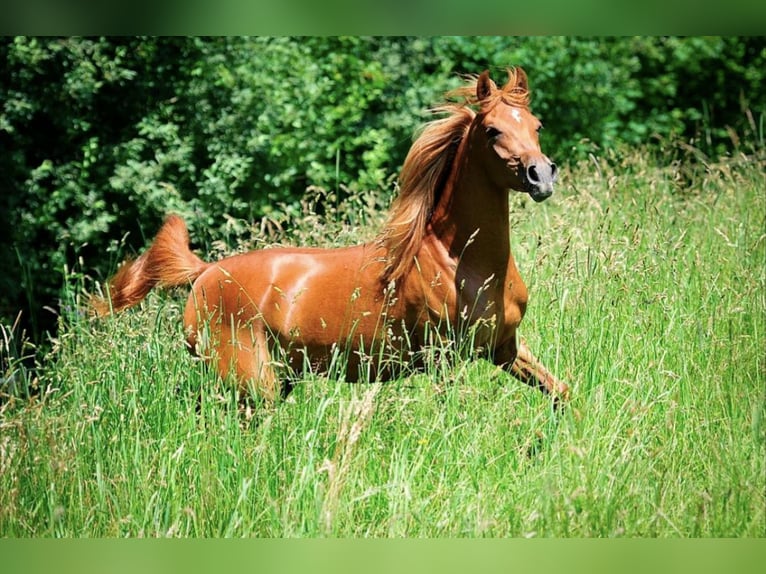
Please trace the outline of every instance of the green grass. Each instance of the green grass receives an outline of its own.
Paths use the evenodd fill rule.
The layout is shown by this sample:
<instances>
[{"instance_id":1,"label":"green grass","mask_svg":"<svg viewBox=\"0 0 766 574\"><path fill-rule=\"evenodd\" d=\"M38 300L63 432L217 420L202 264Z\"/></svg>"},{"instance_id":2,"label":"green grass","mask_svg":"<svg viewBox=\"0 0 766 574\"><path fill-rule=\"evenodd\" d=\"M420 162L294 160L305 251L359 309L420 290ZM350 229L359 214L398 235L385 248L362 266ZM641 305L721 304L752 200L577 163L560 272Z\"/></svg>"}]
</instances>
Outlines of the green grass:
<instances>
[{"instance_id":1,"label":"green grass","mask_svg":"<svg viewBox=\"0 0 766 574\"><path fill-rule=\"evenodd\" d=\"M766 183L763 160L739 159L698 168L674 164L657 170L638 153L597 160L570 169L553 198L540 206L515 195L511 213L513 251L532 294L522 334L547 365L573 387L571 407L556 417L545 397L479 362L435 363L429 372L383 385L347 385L315 376L300 382L288 403L244 417L230 388L184 351L180 322L183 294L153 294L140 309L98 322L68 312L54 350L37 371L37 397L6 399L0 407L0 536L645 536L766 536L766 364ZM358 208L349 227L337 223L348 215L339 210L323 232L311 218L293 237L323 243L323 235L353 240L374 216Z\"/></svg>"}]
</instances>

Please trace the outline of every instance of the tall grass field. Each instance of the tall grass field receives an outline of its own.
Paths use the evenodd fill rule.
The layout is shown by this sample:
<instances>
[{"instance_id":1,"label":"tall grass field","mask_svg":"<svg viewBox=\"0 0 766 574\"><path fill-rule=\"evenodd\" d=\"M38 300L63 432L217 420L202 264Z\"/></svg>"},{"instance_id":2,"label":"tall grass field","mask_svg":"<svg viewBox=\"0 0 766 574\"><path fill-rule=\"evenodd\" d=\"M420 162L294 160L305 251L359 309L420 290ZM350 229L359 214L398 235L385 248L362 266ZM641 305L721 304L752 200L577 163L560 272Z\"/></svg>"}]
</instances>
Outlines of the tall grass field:
<instances>
[{"instance_id":1,"label":"tall grass field","mask_svg":"<svg viewBox=\"0 0 766 574\"><path fill-rule=\"evenodd\" d=\"M314 374L302 378L287 401L274 407L239 401L233 388L185 351L182 328L183 291L154 293L138 308L99 321L85 314L86 291L95 287L87 277L87 261L72 276L61 310L61 327L51 351L32 372L23 367L20 334L6 325L0 343L6 362L0 406L0 536L105 537L749 537L766 535L766 181L763 158L736 157L719 163L663 161L635 152L590 159L565 171L554 197L539 205L516 193L511 202L512 248L531 298L520 332L545 364L572 387L571 404L557 413L543 394L449 347L433 349L427 370L386 384L351 384ZM383 220L388 194L379 193L332 202L323 217L313 216L311 203L287 225L262 225L252 232L255 241L230 242L228 251L275 242L336 246L370 239ZM209 246L203 256L215 257L222 246Z\"/></svg>"}]
</instances>

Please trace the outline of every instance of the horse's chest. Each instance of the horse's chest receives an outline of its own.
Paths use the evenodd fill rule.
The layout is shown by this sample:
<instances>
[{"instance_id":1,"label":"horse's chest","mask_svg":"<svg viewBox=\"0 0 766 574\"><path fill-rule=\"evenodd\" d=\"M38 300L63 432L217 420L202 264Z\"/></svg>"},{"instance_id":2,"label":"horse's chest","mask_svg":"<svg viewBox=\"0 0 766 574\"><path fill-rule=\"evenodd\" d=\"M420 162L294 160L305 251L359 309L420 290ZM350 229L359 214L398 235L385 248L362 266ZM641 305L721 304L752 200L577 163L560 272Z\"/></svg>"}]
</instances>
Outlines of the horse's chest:
<instances>
[{"instance_id":1,"label":"horse's chest","mask_svg":"<svg viewBox=\"0 0 766 574\"><path fill-rule=\"evenodd\" d=\"M433 277L422 276L410 301L411 318L421 327L430 324L429 330L436 326L441 335L457 334L461 336L470 335L478 345L484 345L490 340L495 338L498 330L507 335L514 332L525 314L527 300L527 289L511 259L506 267L500 267L501 272L458 265L452 273L441 271Z\"/></svg>"},{"instance_id":2,"label":"horse's chest","mask_svg":"<svg viewBox=\"0 0 766 574\"><path fill-rule=\"evenodd\" d=\"M458 292L460 319L470 325L481 323L489 323L496 328L506 329L510 328L515 329L522 319L526 308L527 296L527 289L520 276L516 273L511 276L507 274L501 277L491 275L481 282L475 281L464 284L463 290Z\"/></svg>"}]
</instances>

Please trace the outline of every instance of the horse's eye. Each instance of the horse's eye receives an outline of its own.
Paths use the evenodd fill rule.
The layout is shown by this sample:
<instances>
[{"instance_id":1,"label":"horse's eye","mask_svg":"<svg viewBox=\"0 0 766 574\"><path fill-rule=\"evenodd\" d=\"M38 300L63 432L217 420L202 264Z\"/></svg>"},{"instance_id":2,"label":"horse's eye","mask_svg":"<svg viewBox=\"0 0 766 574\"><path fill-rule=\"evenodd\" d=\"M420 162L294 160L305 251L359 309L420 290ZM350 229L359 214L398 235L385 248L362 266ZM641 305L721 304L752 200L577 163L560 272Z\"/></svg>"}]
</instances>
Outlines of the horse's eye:
<instances>
[{"instance_id":1,"label":"horse's eye","mask_svg":"<svg viewBox=\"0 0 766 574\"><path fill-rule=\"evenodd\" d=\"M488 137L488 138L493 139L497 138L501 133L497 128L493 127L489 127L486 129L486 133Z\"/></svg>"},{"instance_id":2,"label":"horse's eye","mask_svg":"<svg viewBox=\"0 0 766 574\"><path fill-rule=\"evenodd\" d=\"M541 124L539 124L538 128L537 126L537 131L538 133L543 130L543 125Z\"/></svg>"}]
</instances>

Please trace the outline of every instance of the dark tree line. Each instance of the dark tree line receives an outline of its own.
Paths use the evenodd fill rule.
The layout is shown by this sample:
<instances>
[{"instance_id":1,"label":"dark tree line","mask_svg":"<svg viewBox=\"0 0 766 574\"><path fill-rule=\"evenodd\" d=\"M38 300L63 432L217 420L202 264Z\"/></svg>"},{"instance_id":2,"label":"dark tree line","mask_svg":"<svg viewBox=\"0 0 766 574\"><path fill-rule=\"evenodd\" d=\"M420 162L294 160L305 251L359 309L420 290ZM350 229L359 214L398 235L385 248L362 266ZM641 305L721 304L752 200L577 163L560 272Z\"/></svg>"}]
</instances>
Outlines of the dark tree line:
<instances>
[{"instance_id":1,"label":"dark tree line","mask_svg":"<svg viewBox=\"0 0 766 574\"><path fill-rule=\"evenodd\" d=\"M102 281L126 252L140 249L168 211L179 212L189 220L194 236L207 241L220 237L227 218L256 219L295 204L308 187L389 190L425 109L460 81L459 75L489 68L500 82L505 66L516 64L527 68L533 92L533 108L545 124L543 143L559 163L624 145L659 146L682 140L710 156L764 148L766 38L513 38L23 38L0 38L0 321L9 325L22 309L28 332L37 340L55 325L55 314L43 308L59 309L59 295L68 273L85 272Z\"/></svg>"}]
</instances>

